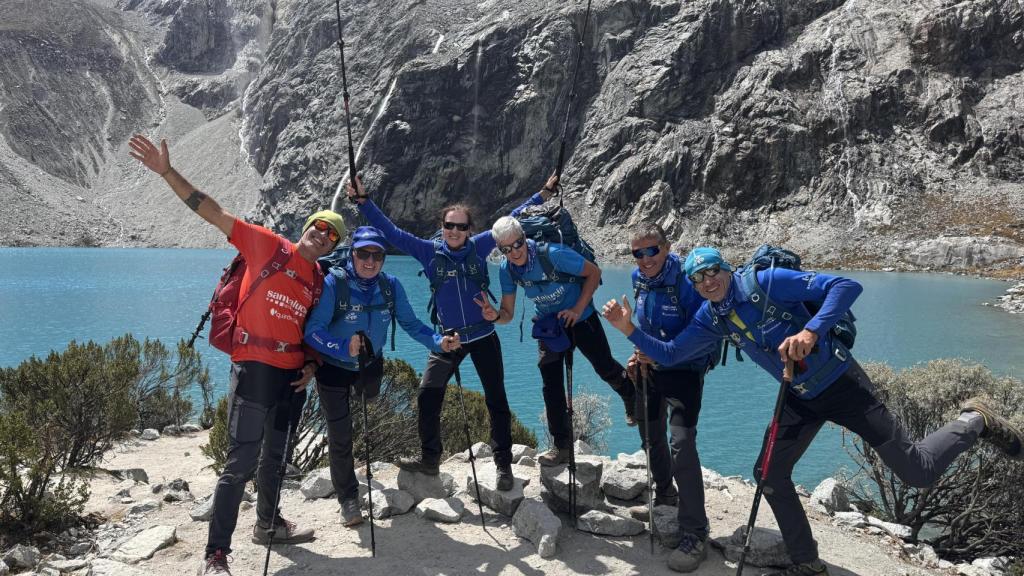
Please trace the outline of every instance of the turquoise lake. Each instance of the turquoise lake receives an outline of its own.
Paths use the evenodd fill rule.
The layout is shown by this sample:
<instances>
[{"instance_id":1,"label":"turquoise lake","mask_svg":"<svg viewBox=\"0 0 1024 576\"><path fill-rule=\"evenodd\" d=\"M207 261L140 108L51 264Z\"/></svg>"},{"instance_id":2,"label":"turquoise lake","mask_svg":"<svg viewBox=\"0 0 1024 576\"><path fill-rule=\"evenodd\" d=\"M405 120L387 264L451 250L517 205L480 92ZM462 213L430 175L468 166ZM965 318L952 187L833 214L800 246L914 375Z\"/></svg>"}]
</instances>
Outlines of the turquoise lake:
<instances>
[{"instance_id":1,"label":"turquoise lake","mask_svg":"<svg viewBox=\"0 0 1024 576\"><path fill-rule=\"evenodd\" d=\"M171 345L192 332L224 267L233 258L232 250L0 248L0 366L10 367L33 355L44 356L52 349L62 350L70 340L103 342L129 331L139 338L158 338ZM994 301L1008 286L1002 282L934 274L843 272L865 285L864 292L855 305L859 334L854 355L861 361L883 361L899 368L941 357L959 357L981 362L1000 374L1024 378L1024 315L1015 316L981 304ZM702 464L725 475L740 474L749 478L773 404L777 384L748 361L740 363L732 356L728 364L708 374L698 436ZM526 338L520 343L518 321L498 328L505 354L506 385L512 409L525 424L534 428L543 444L539 418L543 408L535 347L526 325ZM613 425L606 435L608 455L639 450L639 434L624 424L621 404L582 358L576 362L575 385L577 392L608 396ZM794 481L811 487L849 462L838 429L826 427L794 471ZM408 257L390 256L384 269L401 278L416 310L424 318L429 291L416 262ZM607 267L595 302L632 293L626 267ZM202 340L197 343L221 392L226 388L229 360ZM425 365L426 351L399 329L396 354L421 371ZM626 339L606 324L613 351L623 363L632 349ZM467 361L462 371L465 386L481 390L475 372ZM517 313L525 305L520 291ZM497 287L496 270L492 268L493 285Z\"/></svg>"}]
</instances>

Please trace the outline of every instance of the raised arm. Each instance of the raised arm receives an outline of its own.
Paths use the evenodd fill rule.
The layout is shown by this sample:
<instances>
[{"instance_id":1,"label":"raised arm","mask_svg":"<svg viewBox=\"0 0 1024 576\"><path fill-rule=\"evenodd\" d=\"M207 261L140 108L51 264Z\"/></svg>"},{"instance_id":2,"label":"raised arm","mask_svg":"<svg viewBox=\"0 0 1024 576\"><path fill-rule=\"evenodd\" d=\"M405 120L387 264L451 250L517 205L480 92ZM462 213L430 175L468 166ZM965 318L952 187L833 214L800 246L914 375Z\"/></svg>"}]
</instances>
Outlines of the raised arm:
<instances>
[{"instance_id":1,"label":"raised arm","mask_svg":"<svg viewBox=\"0 0 1024 576\"><path fill-rule=\"evenodd\" d=\"M184 203L201 217L221 230L226 236L230 238L236 217L222 208L215 200L193 186L171 166L166 140L162 140L159 149L148 139L144 136L136 134L130 140L130 155L140 161L144 166L162 177Z\"/></svg>"},{"instance_id":2,"label":"raised arm","mask_svg":"<svg viewBox=\"0 0 1024 576\"><path fill-rule=\"evenodd\" d=\"M422 265L427 266L434 254L434 245L432 241L420 238L396 226L368 197L360 179L354 177L355 189L350 181L346 188L347 194L350 199L357 203L360 211L367 219L370 224L379 229L386 239L399 250L416 258Z\"/></svg>"},{"instance_id":3,"label":"raised arm","mask_svg":"<svg viewBox=\"0 0 1024 576\"><path fill-rule=\"evenodd\" d=\"M552 174L548 179L540 191L532 195L520 205L511 211L509 215L516 218L522 211L531 206L543 204L554 195L558 181L558 175Z\"/></svg>"}]
</instances>

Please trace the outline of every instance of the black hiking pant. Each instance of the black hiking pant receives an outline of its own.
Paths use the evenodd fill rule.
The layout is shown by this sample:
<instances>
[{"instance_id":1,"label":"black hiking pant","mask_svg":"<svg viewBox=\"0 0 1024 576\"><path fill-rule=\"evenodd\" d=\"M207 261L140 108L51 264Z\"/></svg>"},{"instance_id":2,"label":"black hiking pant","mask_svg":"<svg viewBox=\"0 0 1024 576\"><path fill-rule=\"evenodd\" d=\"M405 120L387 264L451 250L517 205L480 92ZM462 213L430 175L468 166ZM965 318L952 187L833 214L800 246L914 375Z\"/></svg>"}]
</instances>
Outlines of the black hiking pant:
<instances>
[{"instance_id":1,"label":"black hiking pant","mask_svg":"<svg viewBox=\"0 0 1024 576\"><path fill-rule=\"evenodd\" d=\"M328 442L329 465L332 483L339 502L358 498L358 482L354 471L352 417L350 399L353 390L352 386L358 379L360 373L325 363L317 370L316 377L321 410L326 423Z\"/></svg>"},{"instance_id":2,"label":"black hiking pant","mask_svg":"<svg viewBox=\"0 0 1024 576\"><path fill-rule=\"evenodd\" d=\"M627 378L625 370L613 357L598 313L594 312L586 320L576 323L569 331L569 336L575 346L591 364L600 378L610 385L626 405L631 407L635 405L636 394L632 382ZM542 390L549 430L557 448L567 448L573 445L573 435L569 418L563 366L566 354L573 351L555 352L548 349L542 340L538 340L539 359L538 364L542 379Z\"/></svg>"},{"instance_id":3,"label":"black hiking pant","mask_svg":"<svg viewBox=\"0 0 1024 576\"><path fill-rule=\"evenodd\" d=\"M705 509L703 477L696 444L697 427L704 384L704 371L689 369L651 369L647 391L647 410L643 410L643 395L638 396L637 417L642 440L648 425L650 438L650 466L657 493L668 492L674 479L678 487L678 522L682 530L704 538L709 534L709 524ZM666 441L667 431L671 440Z\"/></svg>"},{"instance_id":4,"label":"black hiking pant","mask_svg":"<svg viewBox=\"0 0 1024 576\"><path fill-rule=\"evenodd\" d=\"M425 462L439 463L443 450L441 432L441 415L447 384L452 378L455 370L466 356L470 357L476 369L484 391L486 405L490 418L490 431L495 463L499 465L511 463L512 436L511 431L512 416L505 391L503 363L500 340L496 333L491 334L468 343L463 343L460 348L451 352L430 352L418 391L418 430L421 443L422 457Z\"/></svg>"},{"instance_id":5,"label":"black hiking pant","mask_svg":"<svg viewBox=\"0 0 1024 576\"><path fill-rule=\"evenodd\" d=\"M791 478L792 469L826 421L840 425L861 437L876 451L882 460L901 480L914 487L927 487L937 480L958 455L975 444L979 434L963 421L954 420L918 442L911 441L901 425L877 397L874 385L856 361L851 360L849 369L816 398L801 400L792 395L787 395L764 492L775 516L790 556L794 563L810 562L818 557L817 545ZM760 464L754 470L755 477L760 477Z\"/></svg>"},{"instance_id":6,"label":"black hiking pant","mask_svg":"<svg viewBox=\"0 0 1024 576\"><path fill-rule=\"evenodd\" d=\"M266 525L276 513L274 504L281 482L281 466L289 420L293 431L301 415L306 396L306 391L295 392L290 383L301 378L301 371L296 369L281 369L256 361L232 363L228 404L228 448L225 466L215 488L213 510L205 553L208 557L218 548L229 554L232 535L236 526L239 507L244 494L244 486L255 474L258 490L256 510L258 521Z\"/></svg>"}]
</instances>

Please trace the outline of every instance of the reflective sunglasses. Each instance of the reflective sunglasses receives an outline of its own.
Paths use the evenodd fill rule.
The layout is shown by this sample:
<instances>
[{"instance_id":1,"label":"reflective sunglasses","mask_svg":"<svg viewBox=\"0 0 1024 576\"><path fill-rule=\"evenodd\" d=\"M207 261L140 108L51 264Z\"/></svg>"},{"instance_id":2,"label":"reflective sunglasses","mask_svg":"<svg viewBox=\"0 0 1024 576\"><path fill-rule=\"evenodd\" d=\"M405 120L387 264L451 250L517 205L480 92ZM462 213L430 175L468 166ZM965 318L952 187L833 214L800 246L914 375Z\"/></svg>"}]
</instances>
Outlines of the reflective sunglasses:
<instances>
[{"instance_id":1,"label":"reflective sunglasses","mask_svg":"<svg viewBox=\"0 0 1024 576\"><path fill-rule=\"evenodd\" d=\"M356 258L363 260L367 260L371 259L377 262L383 262L385 259L385 254L383 251L369 250L360 248L353 251Z\"/></svg>"},{"instance_id":2,"label":"reflective sunglasses","mask_svg":"<svg viewBox=\"0 0 1024 576\"><path fill-rule=\"evenodd\" d=\"M461 223L449 222L445 221L443 224L444 229L449 230L457 229L458 230L464 232L468 231L470 227L470 223Z\"/></svg>"},{"instance_id":3,"label":"reflective sunglasses","mask_svg":"<svg viewBox=\"0 0 1024 576\"><path fill-rule=\"evenodd\" d=\"M330 241L336 243L340 240L340 235L330 224L322 220L314 220L313 227L320 232L327 232Z\"/></svg>"},{"instance_id":4,"label":"reflective sunglasses","mask_svg":"<svg viewBox=\"0 0 1024 576\"><path fill-rule=\"evenodd\" d=\"M717 264L707 268L696 272L689 276L689 277L693 284L700 284L707 278L715 277L721 270L720 266Z\"/></svg>"},{"instance_id":5,"label":"reflective sunglasses","mask_svg":"<svg viewBox=\"0 0 1024 576\"><path fill-rule=\"evenodd\" d=\"M660 253L660 247L657 245L646 247L631 251L635 259L640 259L644 257L651 257L655 256Z\"/></svg>"},{"instance_id":6,"label":"reflective sunglasses","mask_svg":"<svg viewBox=\"0 0 1024 576\"><path fill-rule=\"evenodd\" d=\"M521 237L510 245L500 246L499 249L503 255L507 254L513 250L517 250L521 248L525 243L525 238Z\"/></svg>"}]
</instances>

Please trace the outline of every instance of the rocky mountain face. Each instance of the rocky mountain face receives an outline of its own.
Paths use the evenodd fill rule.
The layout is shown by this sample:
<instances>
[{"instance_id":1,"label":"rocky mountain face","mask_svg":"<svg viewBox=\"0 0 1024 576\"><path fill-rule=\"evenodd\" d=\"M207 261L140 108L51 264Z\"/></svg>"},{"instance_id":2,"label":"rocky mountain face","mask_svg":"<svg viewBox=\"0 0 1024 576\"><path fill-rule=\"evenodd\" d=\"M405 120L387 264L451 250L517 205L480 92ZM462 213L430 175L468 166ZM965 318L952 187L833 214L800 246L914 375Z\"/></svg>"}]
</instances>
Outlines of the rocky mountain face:
<instances>
[{"instance_id":1,"label":"rocky mountain face","mask_svg":"<svg viewBox=\"0 0 1024 576\"><path fill-rule=\"evenodd\" d=\"M423 0L341 0L340 6L357 162L371 194L400 225L422 235L436 230L438 209L454 201L468 202L488 221L539 187L554 168L565 125L564 198L602 258L620 258L626 253L624 227L641 220L659 221L683 249L701 242L723 245L738 260L761 241L781 242L805 252L815 265L950 269L1015 275L1024 265L1024 7L1018 0L925 1L833 0L595 0L588 17L586 2ZM4 2L0 29L0 112L8 155L0 144L0 196L19 198L43 185L6 175L36 170L85 200L76 204L86 221L117 223L122 234L96 233L101 244L192 245L220 243L157 181L123 159L127 132L147 129L170 138L176 166L234 209L285 232L294 232L307 212L330 204L348 171L335 3L329 0L74 0L43 0L39 11ZM49 240L5 226L2 243L43 244ZM46 11L80 15L57 26L40 23ZM571 87L577 48L583 48L574 98ZM193 225L188 234L157 220Z\"/></svg>"}]
</instances>

